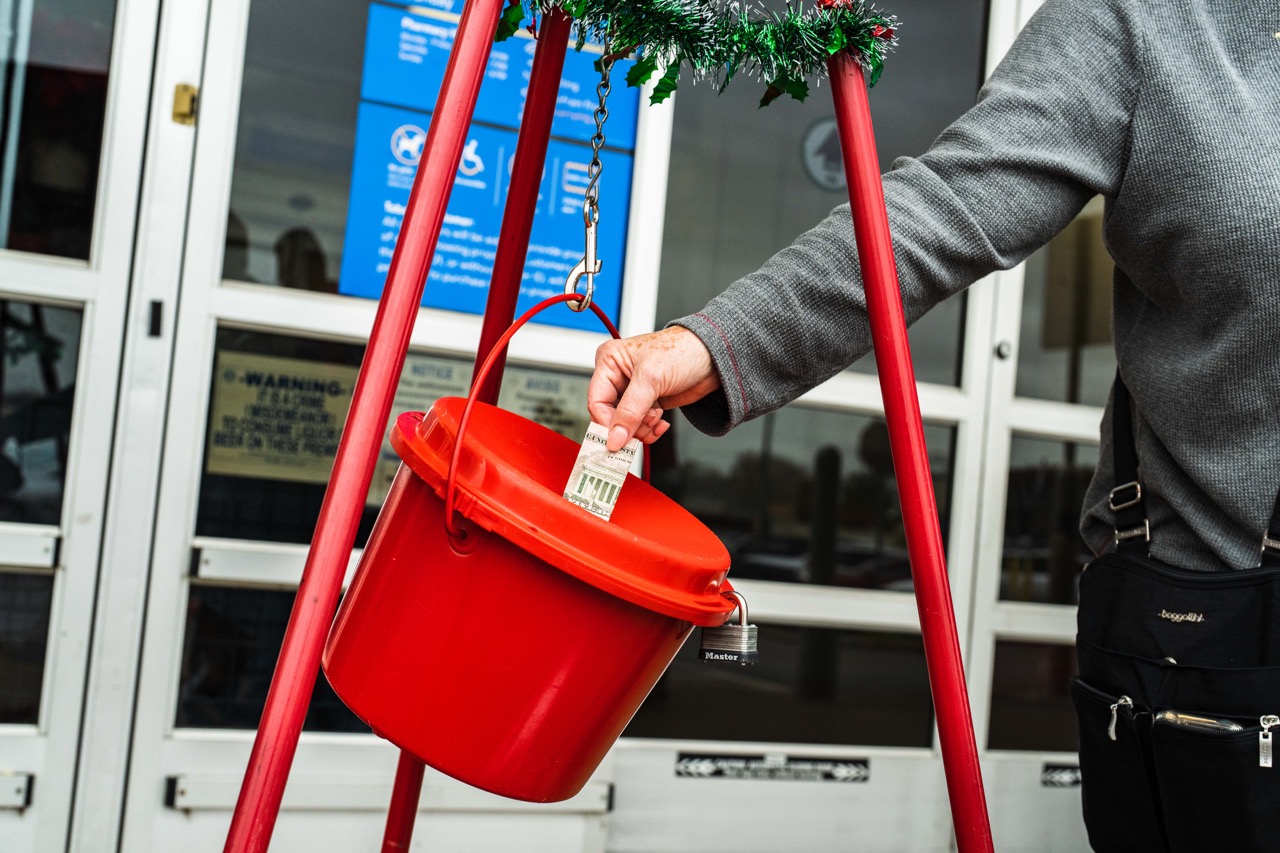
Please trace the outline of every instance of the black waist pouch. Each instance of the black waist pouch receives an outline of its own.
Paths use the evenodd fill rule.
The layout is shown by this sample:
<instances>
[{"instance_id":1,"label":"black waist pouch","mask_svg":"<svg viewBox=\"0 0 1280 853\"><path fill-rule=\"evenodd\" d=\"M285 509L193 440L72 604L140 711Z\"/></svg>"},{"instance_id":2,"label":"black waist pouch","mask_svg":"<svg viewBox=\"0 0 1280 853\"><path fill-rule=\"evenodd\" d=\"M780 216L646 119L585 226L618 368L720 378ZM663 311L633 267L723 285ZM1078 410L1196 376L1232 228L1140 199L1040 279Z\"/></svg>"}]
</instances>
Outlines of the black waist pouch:
<instances>
[{"instance_id":1,"label":"black waist pouch","mask_svg":"<svg viewBox=\"0 0 1280 853\"><path fill-rule=\"evenodd\" d=\"M1163 853L1249 853L1280 850L1280 757L1272 758L1272 735L1280 735L1280 543L1269 531L1263 541L1261 567L1236 572L1200 572L1172 567L1145 555L1152 535L1142 505L1127 392L1118 380L1114 408L1117 484L1110 503L1116 518L1116 552L1093 559L1080 578L1077 645L1079 674L1071 689L1079 726L1083 808L1090 844L1097 853L1148 851ZM1280 499L1269 529L1280 530Z\"/></svg>"},{"instance_id":2,"label":"black waist pouch","mask_svg":"<svg viewBox=\"0 0 1280 853\"><path fill-rule=\"evenodd\" d=\"M1094 560L1081 577L1077 643L1079 676L1071 689L1079 723L1083 808L1091 845L1097 851L1166 851L1184 853L1280 851L1280 755L1272 764L1271 733L1280 734L1280 619L1280 570L1268 568L1229 573L1189 573L1145 559L1112 554Z\"/></svg>"}]
</instances>

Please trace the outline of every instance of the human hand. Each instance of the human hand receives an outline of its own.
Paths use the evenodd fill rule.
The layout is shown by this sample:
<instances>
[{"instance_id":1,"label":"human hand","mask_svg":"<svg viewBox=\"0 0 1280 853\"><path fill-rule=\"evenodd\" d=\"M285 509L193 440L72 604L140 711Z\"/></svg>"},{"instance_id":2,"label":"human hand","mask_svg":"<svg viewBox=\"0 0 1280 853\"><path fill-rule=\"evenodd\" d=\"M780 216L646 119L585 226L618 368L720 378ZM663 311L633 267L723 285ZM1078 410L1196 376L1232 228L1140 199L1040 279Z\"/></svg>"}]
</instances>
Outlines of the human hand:
<instances>
[{"instance_id":1,"label":"human hand","mask_svg":"<svg viewBox=\"0 0 1280 853\"><path fill-rule=\"evenodd\" d=\"M608 449L615 452L633 437L650 444L666 432L670 424L662 419L663 411L697 401L721 386L709 352L696 335L681 326L672 326L660 331L605 343L597 349L594 372L588 387L588 411L594 421L608 427Z\"/></svg>"}]
</instances>

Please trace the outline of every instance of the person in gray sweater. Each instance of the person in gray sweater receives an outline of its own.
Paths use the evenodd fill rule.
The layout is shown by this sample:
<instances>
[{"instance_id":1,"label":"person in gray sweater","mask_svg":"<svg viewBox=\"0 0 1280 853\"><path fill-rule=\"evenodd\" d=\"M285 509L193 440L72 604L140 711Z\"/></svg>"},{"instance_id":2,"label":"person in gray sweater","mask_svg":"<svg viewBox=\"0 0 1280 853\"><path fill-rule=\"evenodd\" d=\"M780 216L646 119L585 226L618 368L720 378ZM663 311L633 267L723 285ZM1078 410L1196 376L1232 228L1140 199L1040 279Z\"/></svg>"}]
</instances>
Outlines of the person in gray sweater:
<instances>
[{"instance_id":1,"label":"person in gray sweater","mask_svg":"<svg viewBox=\"0 0 1280 853\"><path fill-rule=\"evenodd\" d=\"M1095 194L1105 197L1104 240L1115 262L1113 327L1118 365L1136 403L1136 440L1152 536L1151 557L1190 569L1240 569L1258 565L1260 546L1280 485L1280 2L1273 0L1046 0L968 110L921 157L900 159L882 179L908 321L992 271L1013 267L1057 234ZM680 407L692 425L714 436L781 406L838 372L872 348L848 206L843 205L756 271L733 284L704 308L659 332L601 345L587 397L592 419L609 426L611 449L633 435L651 443L667 429L662 410ZM1110 549L1114 530L1106 496L1113 485L1109 404L1102 424L1100 461L1083 510L1082 533L1095 554Z\"/></svg>"}]
</instances>

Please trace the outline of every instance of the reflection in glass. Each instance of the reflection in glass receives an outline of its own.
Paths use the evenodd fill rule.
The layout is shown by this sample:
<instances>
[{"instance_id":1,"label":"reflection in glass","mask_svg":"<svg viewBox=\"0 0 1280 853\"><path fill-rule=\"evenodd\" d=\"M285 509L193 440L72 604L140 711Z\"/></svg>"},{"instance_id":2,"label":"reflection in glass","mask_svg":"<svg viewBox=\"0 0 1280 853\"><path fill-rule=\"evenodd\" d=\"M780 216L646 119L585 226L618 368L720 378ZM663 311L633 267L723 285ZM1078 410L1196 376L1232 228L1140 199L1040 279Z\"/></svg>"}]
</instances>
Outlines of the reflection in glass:
<instances>
[{"instance_id":1,"label":"reflection in glass","mask_svg":"<svg viewBox=\"0 0 1280 853\"><path fill-rule=\"evenodd\" d=\"M652 446L653 483L708 525L731 549L734 577L905 591L913 590L886 425L882 419L792 405L741 426L722 438L709 438L674 416L669 434ZM925 429L944 538L949 515L954 429L929 424Z\"/></svg>"},{"instance_id":2,"label":"reflection in glass","mask_svg":"<svg viewBox=\"0 0 1280 853\"><path fill-rule=\"evenodd\" d=\"M752 667L725 666L699 661L697 630L689 639L623 734L632 737L924 747L931 745L933 715L921 636L760 624L760 662Z\"/></svg>"},{"instance_id":3,"label":"reflection in glass","mask_svg":"<svg viewBox=\"0 0 1280 853\"><path fill-rule=\"evenodd\" d=\"M60 523L77 364L81 319L81 312L0 298L0 521L53 525Z\"/></svg>"},{"instance_id":4,"label":"reflection in glass","mask_svg":"<svg viewBox=\"0 0 1280 853\"><path fill-rule=\"evenodd\" d=\"M0 724L37 724L38 720L48 637L50 609L53 589L53 575L0 572Z\"/></svg>"},{"instance_id":5,"label":"reflection in glass","mask_svg":"<svg viewBox=\"0 0 1280 853\"><path fill-rule=\"evenodd\" d=\"M334 293L343 247L368 3L327 2L320 5L300 0L278 0L268 3L251 3L223 271L224 278Z\"/></svg>"},{"instance_id":6,"label":"reflection in glass","mask_svg":"<svg viewBox=\"0 0 1280 853\"><path fill-rule=\"evenodd\" d=\"M1068 227L1027 261L1015 393L1020 396L1100 406L1106 403L1116 368L1110 328L1111 288L1114 265L1104 245L1101 226L1103 210L1101 197L1096 197Z\"/></svg>"},{"instance_id":7,"label":"reflection in glass","mask_svg":"<svg viewBox=\"0 0 1280 853\"><path fill-rule=\"evenodd\" d=\"M1078 531L1082 501L1097 464L1097 446L1015 436L1011 439L1000 598L1005 600L1028 601L1071 605L1078 602L1078 577L1091 555Z\"/></svg>"},{"instance_id":8,"label":"reflection in glass","mask_svg":"<svg viewBox=\"0 0 1280 853\"><path fill-rule=\"evenodd\" d=\"M3 60L3 96L0 100L0 239L4 248L81 259L89 259L101 155L116 0L34 0L27 3L0 3L0 56Z\"/></svg>"},{"instance_id":9,"label":"reflection in glass","mask_svg":"<svg viewBox=\"0 0 1280 853\"><path fill-rule=\"evenodd\" d=\"M190 591L181 666L176 724L180 727L253 729L257 727L295 596L294 591L192 584ZM303 729L312 731L367 732L369 728L346 709L323 677L318 677Z\"/></svg>"},{"instance_id":10,"label":"reflection in glass","mask_svg":"<svg viewBox=\"0 0 1280 853\"><path fill-rule=\"evenodd\" d=\"M996 643L988 743L988 749L1076 752L1078 748L1076 720L1068 692L1069 681L1076 673L1075 651L1071 645L1001 641Z\"/></svg>"},{"instance_id":11,"label":"reflection in glass","mask_svg":"<svg viewBox=\"0 0 1280 853\"><path fill-rule=\"evenodd\" d=\"M362 346L221 327L217 335L205 444L204 469L197 509L196 535L291 543L309 543L319 514L364 351ZM586 430L586 376L509 365L505 372L498 404L580 443ZM406 411L425 411L441 396L465 396L470 386L472 361L410 352L403 368L392 409L393 418ZM356 543L363 546L400 461L385 438L358 530Z\"/></svg>"},{"instance_id":12,"label":"reflection in glass","mask_svg":"<svg viewBox=\"0 0 1280 853\"><path fill-rule=\"evenodd\" d=\"M756 108L762 91L743 78L719 95L715 86L681 85L675 109L657 311L658 324L695 312L731 282L751 272L849 198L840 165L831 96L819 87L804 104L780 97L765 109ZM983 74L985 3L971 0L918 0L911 10L911 35L895 51L871 101L881 168L887 171L897 157L920 155L941 131L973 103ZM958 381L965 298L944 301L915 325L910 335L919 379L953 385ZM873 360L867 356L853 368L861 372L873 372ZM765 6L778 9L782 4L770 0Z\"/></svg>"}]
</instances>

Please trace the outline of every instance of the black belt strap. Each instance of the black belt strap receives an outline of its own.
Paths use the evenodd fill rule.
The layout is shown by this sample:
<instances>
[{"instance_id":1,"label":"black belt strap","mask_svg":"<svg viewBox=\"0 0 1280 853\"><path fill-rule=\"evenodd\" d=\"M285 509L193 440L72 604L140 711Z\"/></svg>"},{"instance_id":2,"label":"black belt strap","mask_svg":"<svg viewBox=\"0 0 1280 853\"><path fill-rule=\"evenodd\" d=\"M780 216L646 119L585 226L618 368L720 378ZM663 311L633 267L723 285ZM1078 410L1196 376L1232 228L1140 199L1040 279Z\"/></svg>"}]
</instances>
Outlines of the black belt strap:
<instances>
[{"instance_id":1,"label":"black belt strap","mask_svg":"<svg viewBox=\"0 0 1280 853\"><path fill-rule=\"evenodd\" d=\"M1109 505L1114 514L1116 551L1146 551L1150 541L1150 526L1143 503L1143 491L1138 473L1138 460L1133 422L1133 405L1130 393L1117 370L1113 391L1113 407L1112 414L1114 486L1109 497ZM1261 547L1261 566L1280 567L1280 493L1278 493Z\"/></svg>"}]
</instances>

